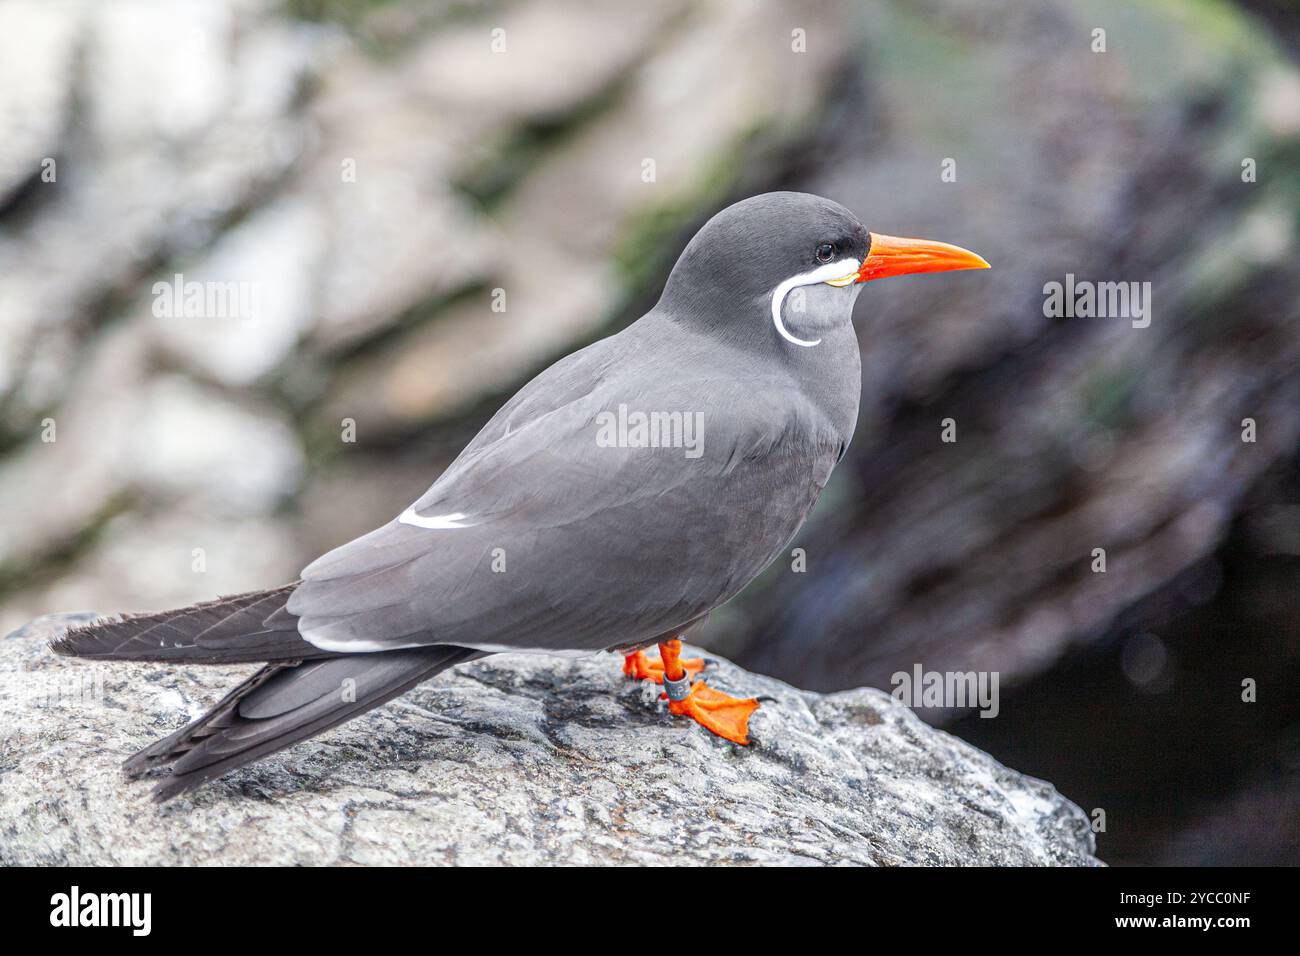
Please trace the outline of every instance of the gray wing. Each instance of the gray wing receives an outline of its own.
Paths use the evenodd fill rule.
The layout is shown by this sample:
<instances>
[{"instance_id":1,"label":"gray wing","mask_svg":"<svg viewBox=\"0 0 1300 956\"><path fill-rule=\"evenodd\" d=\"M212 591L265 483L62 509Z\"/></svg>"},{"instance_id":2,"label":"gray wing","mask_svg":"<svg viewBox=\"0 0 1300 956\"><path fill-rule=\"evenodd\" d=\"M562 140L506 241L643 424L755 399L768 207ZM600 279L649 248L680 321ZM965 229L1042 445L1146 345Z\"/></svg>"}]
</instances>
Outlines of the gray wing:
<instances>
[{"instance_id":1,"label":"gray wing","mask_svg":"<svg viewBox=\"0 0 1300 956\"><path fill-rule=\"evenodd\" d=\"M551 366L505 406L415 505L413 519L430 526L392 522L323 556L306 568L289 604L303 637L322 649L341 652L385 650L444 643L485 650L592 650L647 642L706 613L732 597L766 566L795 533L824 485L840 451L839 440L806 402L792 398L788 383L690 377L669 357L620 349L616 368L608 339ZM600 447L598 415L621 404L630 408L703 414L701 454L691 459L682 448Z\"/></svg>"}]
</instances>

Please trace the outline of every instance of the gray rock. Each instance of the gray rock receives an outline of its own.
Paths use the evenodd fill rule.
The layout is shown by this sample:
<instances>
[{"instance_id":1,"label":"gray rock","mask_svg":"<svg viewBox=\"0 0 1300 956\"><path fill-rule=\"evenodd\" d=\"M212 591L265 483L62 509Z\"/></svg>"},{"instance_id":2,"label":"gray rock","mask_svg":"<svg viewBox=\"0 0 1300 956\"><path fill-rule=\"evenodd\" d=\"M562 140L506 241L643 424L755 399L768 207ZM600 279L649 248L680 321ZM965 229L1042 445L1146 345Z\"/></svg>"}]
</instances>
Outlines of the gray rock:
<instances>
[{"instance_id":1,"label":"gray rock","mask_svg":"<svg viewBox=\"0 0 1300 956\"><path fill-rule=\"evenodd\" d=\"M310 123L300 107L301 90L322 68L334 46L323 32L281 20L264 0L233 5L205 4L200 9L152 4L22 3L0 15L0 62L0 140L17 146L0 164L0 196L16 182L33 181L31 214L8 221L0 236L0 298L5 316L0 335L0 424L16 428L58 400L76 367L75 356L120 295L147 292L155 280L172 276L152 274L156 263L187 259L264 202L274 183L297 164L312 137ZM316 222L300 215L297 242L266 263L271 274L250 277L268 282L292 270L294 249L311 241ZM42 159L58 160L54 181L39 180ZM15 42L27 49L8 64ZM291 342L297 329L285 320ZM32 100L20 108L14 98Z\"/></svg>"},{"instance_id":2,"label":"gray rock","mask_svg":"<svg viewBox=\"0 0 1300 956\"><path fill-rule=\"evenodd\" d=\"M246 220L224 233L206 254L158 278L163 287L185 288L197 283L199 288L223 290L221 296L203 305L198 314L153 313L150 328L166 353L206 376L235 389L250 385L286 358L314 321L314 283L326 248L321 234L326 220L314 199L295 193L252 212ZM153 284L148 300L139 305L138 314L149 314L158 301Z\"/></svg>"},{"instance_id":3,"label":"gray rock","mask_svg":"<svg viewBox=\"0 0 1300 956\"><path fill-rule=\"evenodd\" d=\"M7 146L0 156L0 202L8 198L12 191L41 171L42 161L58 154L60 135L72 97L68 69L76 54L77 32L86 10L42 3L37 0L19 0L0 5L0 132Z\"/></svg>"},{"instance_id":4,"label":"gray rock","mask_svg":"<svg viewBox=\"0 0 1300 956\"><path fill-rule=\"evenodd\" d=\"M819 696L718 661L711 678L722 689L771 696L751 722L756 745L742 750L666 713L653 688L624 681L614 656L569 660L518 655L492 657L451 671L355 722L159 808L149 802L149 785L124 781L118 763L131 752L202 712L239 678L244 669L89 663L56 658L44 641L82 614L42 617L0 643L0 864L409 864L678 863L1095 865L1093 836L1083 812L1047 784L1011 771L966 743L928 726L890 696L870 688Z\"/></svg>"}]
</instances>

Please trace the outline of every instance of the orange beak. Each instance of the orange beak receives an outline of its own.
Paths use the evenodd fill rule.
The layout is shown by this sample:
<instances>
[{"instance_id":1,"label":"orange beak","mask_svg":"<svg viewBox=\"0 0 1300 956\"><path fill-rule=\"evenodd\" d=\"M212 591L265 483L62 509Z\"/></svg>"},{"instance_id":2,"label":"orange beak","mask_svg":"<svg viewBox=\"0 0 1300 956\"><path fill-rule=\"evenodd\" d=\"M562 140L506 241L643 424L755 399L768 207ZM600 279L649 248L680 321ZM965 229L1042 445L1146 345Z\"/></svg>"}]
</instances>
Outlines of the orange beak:
<instances>
[{"instance_id":1,"label":"orange beak","mask_svg":"<svg viewBox=\"0 0 1300 956\"><path fill-rule=\"evenodd\" d=\"M872 232L869 253L853 280L858 283L894 276L922 273L990 268L989 264L979 255L954 245L930 240L901 238Z\"/></svg>"}]
</instances>

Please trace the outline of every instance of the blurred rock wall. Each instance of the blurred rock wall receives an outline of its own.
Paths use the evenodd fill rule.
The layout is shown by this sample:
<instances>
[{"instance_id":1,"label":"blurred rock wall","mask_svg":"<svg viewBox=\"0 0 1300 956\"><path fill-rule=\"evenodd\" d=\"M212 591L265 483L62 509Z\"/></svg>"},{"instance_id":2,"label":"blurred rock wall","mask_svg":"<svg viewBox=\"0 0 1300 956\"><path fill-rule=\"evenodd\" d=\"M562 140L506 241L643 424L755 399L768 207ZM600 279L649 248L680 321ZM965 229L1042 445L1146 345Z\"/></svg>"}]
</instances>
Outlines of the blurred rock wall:
<instances>
[{"instance_id":1,"label":"blurred rock wall","mask_svg":"<svg viewBox=\"0 0 1300 956\"><path fill-rule=\"evenodd\" d=\"M850 204L881 231L941 236L980 251L995 267L977 282L962 274L866 289L858 306L864 358L864 410L849 461L800 538L817 570L804 580L778 567L741 607L748 663L826 689L887 681L901 658L943 670L997 667L1013 683L1049 668L1072 645L1101 637L1121 613L1216 550L1254 483L1295 456L1300 428L1300 270L1296 264L1296 221L1300 205L1300 76L1263 31L1226 4L1009 4L932 2L891 7L873 22L862 56L860 124L828 126L822 160L801 182ZM1043 286L1069 274L1081 280L1151 283L1150 325L1119 318L1047 318ZM1268 545L1300 555L1300 531L1291 512L1286 539ZM956 157L956 183L939 182L940 157ZM1093 24L1106 25L1107 53L1091 50ZM1095 547L1106 550L1106 573L1093 572ZM957 441L942 442L943 420L954 421ZM1243 419L1255 421L1255 442L1243 442ZM1256 181L1242 181L1246 159L1254 161Z\"/></svg>"},{"instance_id":2,"label":"blurred rock wall","mask_svg":"<svg viewBox=\"0 0 1300 956\"><path fill-rule=\"evenodd\" d=\"M291 579L313 555L384 521L422 492L496 403L542 366L620 323L675 256L676 237L743 183L770 176L769 154L811 129L849 43L838 7L820 2L789 11L774 3L290 4L131 0L117 4L17 2L0 5L0 398L0 592L6 631L47 607L152 608ZM816 55L792 55L793 29L812 32ZM204 291L191 309L188 283Z\"/></svg>"}]
</instances>

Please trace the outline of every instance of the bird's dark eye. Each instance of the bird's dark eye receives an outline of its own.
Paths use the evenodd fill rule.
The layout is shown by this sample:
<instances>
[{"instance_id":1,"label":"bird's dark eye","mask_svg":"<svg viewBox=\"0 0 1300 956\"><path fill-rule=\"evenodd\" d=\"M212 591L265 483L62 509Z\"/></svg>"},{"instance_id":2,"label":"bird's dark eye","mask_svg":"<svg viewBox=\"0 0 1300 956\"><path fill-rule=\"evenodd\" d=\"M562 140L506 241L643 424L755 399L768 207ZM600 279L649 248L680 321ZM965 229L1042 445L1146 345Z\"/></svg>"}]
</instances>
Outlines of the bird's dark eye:
<instances>
[{"instance_id":1,"label":"bird's dark eye","mask_svg":"<svg viewBox=\"0 0 1300 956\"><path fill-rule=\"evenodd\" d=\"M816 251L817 258L823 262L828 262L833 258L835 251L835 246L830 243L824 243L819 245Z\"/></svg>"}]
</instances>

